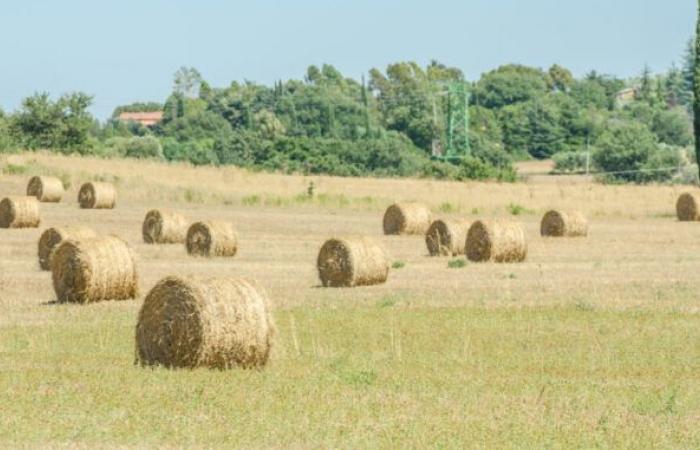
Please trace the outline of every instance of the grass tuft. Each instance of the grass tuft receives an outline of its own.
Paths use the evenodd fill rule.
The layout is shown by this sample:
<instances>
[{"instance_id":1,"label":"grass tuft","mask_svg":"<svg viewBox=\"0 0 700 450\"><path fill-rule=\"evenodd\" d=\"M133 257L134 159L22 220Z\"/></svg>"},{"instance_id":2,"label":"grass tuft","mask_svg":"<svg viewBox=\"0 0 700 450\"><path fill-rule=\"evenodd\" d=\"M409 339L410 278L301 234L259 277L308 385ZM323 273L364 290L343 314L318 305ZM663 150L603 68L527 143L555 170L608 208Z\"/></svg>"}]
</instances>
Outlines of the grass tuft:
<instances>
[{"instance_id":1,"label":"grass tuft","mask_svg":"<svg viewBox=\"0 0 700 450\"><path fill-rule=\"evenodd\" d=\"M466 259L460 258L456 259L453 259L449 261L448 262L448 268L461 268L466 267L467 263Z\"/></svg>"}]
</instances>

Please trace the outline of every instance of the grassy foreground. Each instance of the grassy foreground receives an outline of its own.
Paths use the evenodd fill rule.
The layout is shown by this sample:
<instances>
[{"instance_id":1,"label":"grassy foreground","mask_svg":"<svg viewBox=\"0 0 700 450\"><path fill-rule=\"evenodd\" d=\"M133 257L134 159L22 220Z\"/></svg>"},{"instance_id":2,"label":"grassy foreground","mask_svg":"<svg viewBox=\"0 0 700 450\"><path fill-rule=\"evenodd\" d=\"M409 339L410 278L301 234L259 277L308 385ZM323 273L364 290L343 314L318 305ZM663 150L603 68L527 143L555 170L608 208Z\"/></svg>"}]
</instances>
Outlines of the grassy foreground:
<instances>
[{"instance_id":1,"label":"grassy foreground","mask_svg":"<svg viewBox=\"0 0 700 450\"><path fill-rule=\"evenodd\" d=\"M0 230L0 448L34 447L343 448L700 448L700 306L697 295L697 276L700 265L700 223L679 223L674 216L675 199L685 186L608 186L546 177L517 184L462 183L413 180L286 176L227 168L193 167L126 160L104 160L29 153L0 158L0 196L23 193L30 175L52 172L71 186L61 204L41 204L42 225L40 229ZM269 292L278 332L270 365L262 371L173 371L134 367L134 328L143 296L163 276L189 274L253 277ZM45 227L81 224L124 238L136 253L142 295L134 301L57 306L49 273L38 270L35 244ZM465 263L463 259L429 258L421 236L386 237L381 234L381 213L394 199L426 202L438 216L470 219L499 217L521 222L527 235L529 250L526 262L510 265ZM320 289L314 259L325 238L346 234L371 236L388 249L394 267L384 285L350 289ZM192 220L227 220L239 231L240 249L235 258L191 259L180 245L156 246L143 244L140 227L146 212L156 206L179 210ZM582 210L590 219L590 234L584 239L542 239L539 234L539 218L550 208ZM116 210L80 210L75 202L81 182L98 179L113 182L119 191Z\"/></svg>"},{"instance_id":2,"label":"grassy foreground","mask_svg":"<svg viewBox=\"0 0 700 450\"><path fill-rule=\"evenodd\" d=\"M698 447L700 431L697 426L700 398L700 317L669 313L591 311L574 308L551 308L503 311L468 308L448 309L400 309L381 303L376 308L322 310L299 308L276 313L279 337L273 364L265 371L175 371L142 369L132 366L134 318L129 308L99 305L86 307L52 306L57 319L51 324L4 327L0 342L0 405L0 442L4 446L62 444L271 447L529 447L612 447L621 448Z\"/></svg>"}]
</instances>

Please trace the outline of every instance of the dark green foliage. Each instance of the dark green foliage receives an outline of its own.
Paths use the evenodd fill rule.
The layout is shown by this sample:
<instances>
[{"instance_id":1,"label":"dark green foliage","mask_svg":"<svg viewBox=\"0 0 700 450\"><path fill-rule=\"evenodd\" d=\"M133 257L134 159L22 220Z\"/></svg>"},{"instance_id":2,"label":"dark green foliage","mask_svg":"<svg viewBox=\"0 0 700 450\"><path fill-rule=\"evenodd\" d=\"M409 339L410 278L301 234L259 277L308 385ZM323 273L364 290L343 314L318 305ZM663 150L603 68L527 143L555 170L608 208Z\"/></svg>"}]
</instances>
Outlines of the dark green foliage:
<instances>
[{"instance_id":1,"label":"dark green foliage","mask_svg":"<svg viewBox=\"0 0 700 450\"><path fill-rule=\"evenodd\" d=\"M596 80L585 79L580 81L575 82L571 88L570 94L573 99L583 107L591 107L595 109L607 109L610 107L611 101L604 86Z\"/></svg>"},{"instance_id":2,"label":"dark green foliage","mask_svg":"<svg viewBox=\"0 0 700 450\"><path fill-rule=\"evenodd\" d=\"M660 142L671 145L684 147L690 145L693 141L692 126L692 122L684 109L676 108L668 110L658 110L655 112L652 120L651 129L657 136Z\"/></svg>"},{"instance_id":3,"label":"dark green foliage","mask_svg":"<svg viewBox=\"0 0 700 450\"><path fill-rule=\"evenodd\" d=\"M633 122L619 122L611 125L603 134L597 142L597 147L592 156L595 165L601 170L606 172L605 177L612 180L641 182L649 178L639 169L649 169L648 164L656 152L658 147L657 138L650 130L641 123Z\"/></svg>"},{"instance_id":4,"label":"dark green foliage","mask_svg":"<svg viewBox=\"0 0 700 450\"><path fill-rule=\"evenodd\" d=\"M552 158L555 164L554 172L559 173L577 173L584 172L586 168L587 157L587 153L583 152L569 151L554 154Z\"/></svg>"},{"instance_id":5,"label":"dark green foliage","mask_svg":"<svg viewBox=\"0 0 700 450\"><path fill-rule=\"evenodd\" d=\"M9 152L15 149L17 145L14 138L11 134L9 118L5 114L0 108L0 153L4 153Z\"/></svg>"},{"instance_id":6,"label":"dark green foliage","mask_svg":"<svg viewBox=\"0 0 700 450\"><path fill-rule=\"evenodd\" d=\"M484 75L475 87L474 97L477 104L489 108L500 108L517 103L535 99L545 94L548 89L548 76L539 69L517 65L506 65Z\"/></svg>"},{"instance_id":7,"label":"dark green foliage","mask_svg":"<svg viewBox=\"0 0 700 450\"><path fill-rule=\"evenodd\" d=\"M127 112L146 112L163 111L163 104L156 102L136 102L127 105L123 105L119 106L113 111L112 118L115 119L122 113Z\"/></svg>"},{"instance_id":8,"label":"dark green foliage","mask_svg":"<svg viewBox=\"0 0 700 450\"><path fill-rule=\"evenodd\" d=\"M27 98L23 101L21 109L13 117L11 123L11 133L18 137L22 146L31 149L55 149L65 152L91 153L94 147L94 143L90 138L90 132L93 122L92 117L87 110L92 102L92 97L79 92L62 96L56 101L52 101L47 93L37 94Z\"/></svg>"},{"instance_id":9,"label":"dark green foliage","mask_svg":"<svg viewBox=\"0 0 700 450\"><path fill-rule=\"evenodd\" d=\"M135 136L130 138L118 137L108 139L105 143L107 154L114 156L126 157L144 159L164 159L163 149L160 141L156 138L152 136Z\"/></svg>"},{"instance_id":10,"label":"dark green foliage","mask_svg":"<svg viewBox=\"0 0 700 450\"><path fill-rule=\"evenodd\" d=\"M656 75L645 69L640 79L622 80L593 71L577 81L566 68L555 65L546 70L518 65L505 65L485 74L474 84L466 83L461 70L433 61L424 67L412 62L391 63L385 70L371 69L367 83L344 77L333 65L309 66L303 80L275 80L271 87L251 82L234 82L225 87L211 87L194 68L181 68L175 76L174 90L164 103L135 103L118 107L113 116L125 111L163 110L163 121L150 129L132 121L127 123L112 119L99 125L86 110L92 99L84 94L66 95L55 102L41 93L26 99L21 110L10 116L0 115L0 153L20 147L143 158L161 158L198 164L233 164L244 167L295 173L353 176L421 176L441 179L514 181L517 177L512 163L518 159L554 158L557 172L581 172L587 149L594 149L590 170L624 172L607 177L612 180L642 182L668 179L672 174L648 170L670 164L688 164L680 156L692 142L689 114L683 109L692 93L688 88L695 62L694 49L686 57L682 71L672 67L666 74ZM450 104L447 93L457 91L456 86L470 91L469 124L471 155L451 163L430 158L433 151L446 146Z\"/></svg>"}]
</instances>

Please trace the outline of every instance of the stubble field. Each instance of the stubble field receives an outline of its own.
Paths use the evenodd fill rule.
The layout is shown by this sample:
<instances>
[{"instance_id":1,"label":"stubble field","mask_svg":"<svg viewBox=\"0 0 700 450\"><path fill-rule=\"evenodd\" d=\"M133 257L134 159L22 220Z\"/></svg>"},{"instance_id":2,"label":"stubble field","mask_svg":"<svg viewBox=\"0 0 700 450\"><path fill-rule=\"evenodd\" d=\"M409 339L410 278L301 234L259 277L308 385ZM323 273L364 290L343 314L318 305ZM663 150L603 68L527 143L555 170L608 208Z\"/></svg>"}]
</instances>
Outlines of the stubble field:
<instances>
[{"instance_id":1,"label":"stubble field","mask_svg":"<svg viewBox=\"0 0 700 450\"><path fill-rule=\"evenodd\" d=\"M679 223L674 216L675 199L687 186L603 186L587 181L540 177L524 183L502 184L291 176L247 172L233 168L201 168L124 160L83 159L42 154L23 154L0 158L0 196L23 193L30 174L54 174L71 184L62 204L42 204L42 226L29 230L0 230L0 446L325 448L330 447L597 447L636 448L700 446L700 300L697 295L700 266L700 223ZM163 276L200 274L256 278L269 294L278 331L270 364L263 371L178 371L142 369L133 365L136 316L144 295ZM137 255L142 295L136 301L106 302L85 306L56 304L49 272L39 271L35 248L43 228L81 223L128 240ZM507 217L523 223L529 242L528 259L522 264L472 264L449 269L447 258L429 258L422 237L385 237L380 233L383 209L397 199L426 202L437 216L476 218ZM324 239L349 234L369 235L382 242L397 265L385 285L348 289L320 288L314 261ZM240 238L239 254L233 259L192 259L180 245L158 246L142 244L141 223L146 212L155 206L180 210L192 220L219 219L233 222ZM539 236L539 219L551 207L582 210L590 219L589 237L581 239L544 239ZM114 181L120 193L116 210L79 210L76 199L80 183L92 180Z\"/></svg>"}]
</instances>

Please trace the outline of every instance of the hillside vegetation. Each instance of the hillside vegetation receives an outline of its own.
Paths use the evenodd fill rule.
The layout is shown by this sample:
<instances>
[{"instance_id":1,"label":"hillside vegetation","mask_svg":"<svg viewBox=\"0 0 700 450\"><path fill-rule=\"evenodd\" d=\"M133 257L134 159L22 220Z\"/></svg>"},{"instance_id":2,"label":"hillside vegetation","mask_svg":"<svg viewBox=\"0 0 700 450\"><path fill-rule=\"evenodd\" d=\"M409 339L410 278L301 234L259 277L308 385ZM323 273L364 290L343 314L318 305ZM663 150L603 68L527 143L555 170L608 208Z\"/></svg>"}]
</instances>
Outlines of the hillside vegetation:
<instances>
[{"instance_id":1,"label":"hillside vegetation","mask_svg":"<svg viewBox=\"0 0 700 450\"><path fill-rule=\"evenodd\" d=\"M478 81L468 82L460 70L434 61L424 68L413 62L392 63L384 70L370 69L368 79L354 80L330 65L310 66L301 80L276 81L272 86L236 81L225 87L212 87L194 68L182 68L176 73L172 94L160 103L138 103L116 107L112 118L99 124L88 112L93 97L83 93L67 94L54 101L47 93L28 96L16 112L0 115L0 153L21 149L44 149L64 153L187 161L196 165L231 165L289 173L352 176L412 176L459 180L472 179L515 180L514 160L554 158L558 172L598 171L607 180L639 182L656 181L693 181L696 177L694 152L688 151L693 142L690 111L692 103L692 54L689 50L681 70L675 67L658 76L645 69L638 78L625 80L592 71L577 80L568 69L555 65L546 70L510 64L483 74ZM433 147L447 145L447 122L452 112L448 86L461 82L469 89L470 156L450 164L431 159ZM120 112L163 110L163 121L151 128L117 120ZM455 142L464 142L463 133L456 131Z\"/></svg>"}]
</instances>

